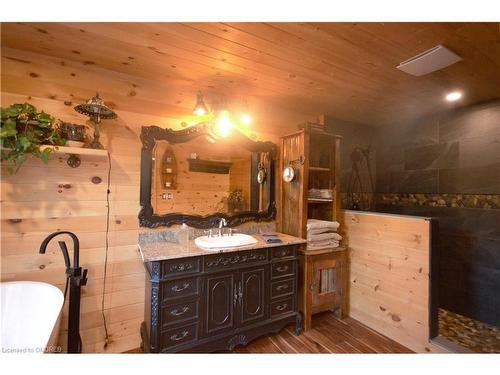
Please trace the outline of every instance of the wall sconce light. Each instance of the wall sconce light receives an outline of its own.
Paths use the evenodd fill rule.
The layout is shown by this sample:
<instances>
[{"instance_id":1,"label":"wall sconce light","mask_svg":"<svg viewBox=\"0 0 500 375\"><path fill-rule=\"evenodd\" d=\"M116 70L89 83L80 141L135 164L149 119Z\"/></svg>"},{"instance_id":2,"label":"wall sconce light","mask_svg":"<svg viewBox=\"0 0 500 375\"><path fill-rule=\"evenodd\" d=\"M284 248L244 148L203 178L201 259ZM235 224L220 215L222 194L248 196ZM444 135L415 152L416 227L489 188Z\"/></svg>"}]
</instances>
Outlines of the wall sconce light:
<instances>
[{"instance_id":1,"label":"wall sconce light","mask_svg":"<svg viewBox=\"0 0 500 375\"><path fill-rule=\"evenodd\" d=\"M206 125L210 130L214 138L225 138L229 137L233 129L236 128L246 135L249 131L249 127L252 121L252 119L246 110L237 114L234 114L228 110L224 99L215 106L206 106L202 92L198 90L196 103L193 109L193 114L200 118L196 119ZM184 127L188 124L184 123ZM244 107L247 107L245 103Z\"/></svg>"},{"instance_id":2,"label":"wall sconce light","mask_svg":"<svg viewBox=\"0 0 500 375\"><path fill-rule=\"evenodd\" d=\"M198 90L197 97L197 101L192 113L198 116L203 116L209 113L209 110L203 100L203 95L200 90L199 92Z\"/></svg>"},{"instance_id":3,"label":"wall sconce light","mask_svg":"<svg viewBox=\"0 0 500 375\"><path fill-rule=\"evenodd\" d=\"M247 113L242 113L240 117L240 121L243 125L248 126L251 124L252 120L249 114Z\"/></svg>"},{"instance_id":4,"label":"wall sconce light","mask_svg":"<svg viewBox=\"0 0 500 375\"><path fill-rule=\"evenodd\" d=\"M231 132L233 125L229 111L225 110L221 110L223 111L220 111L216 119L216 128L215 130L216 134L224 138L228 137Z\"/></svg>"}]
</instances>

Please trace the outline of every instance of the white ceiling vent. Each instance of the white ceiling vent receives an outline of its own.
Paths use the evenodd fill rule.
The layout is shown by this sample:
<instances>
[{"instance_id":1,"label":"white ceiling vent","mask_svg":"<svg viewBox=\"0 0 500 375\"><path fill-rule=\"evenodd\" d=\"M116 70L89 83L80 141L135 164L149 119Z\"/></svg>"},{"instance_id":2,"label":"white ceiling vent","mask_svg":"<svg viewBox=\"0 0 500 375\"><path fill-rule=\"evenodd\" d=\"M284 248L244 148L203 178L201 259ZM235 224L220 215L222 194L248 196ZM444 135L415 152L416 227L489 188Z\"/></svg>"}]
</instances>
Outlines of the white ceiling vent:
<instances>
[{"instance_id":1,"label":"white ceiling vent","mask_svg":"<svg viewBox=\"0 0 500 375\"><path fill-rule=\"evenodd\" d=\"M444 68L462 60L462 58L453 52L441 45L438 45L411 58L399 64L397 68L405 72L415 76L421 76Z\"/></svg>"}]
</instances>

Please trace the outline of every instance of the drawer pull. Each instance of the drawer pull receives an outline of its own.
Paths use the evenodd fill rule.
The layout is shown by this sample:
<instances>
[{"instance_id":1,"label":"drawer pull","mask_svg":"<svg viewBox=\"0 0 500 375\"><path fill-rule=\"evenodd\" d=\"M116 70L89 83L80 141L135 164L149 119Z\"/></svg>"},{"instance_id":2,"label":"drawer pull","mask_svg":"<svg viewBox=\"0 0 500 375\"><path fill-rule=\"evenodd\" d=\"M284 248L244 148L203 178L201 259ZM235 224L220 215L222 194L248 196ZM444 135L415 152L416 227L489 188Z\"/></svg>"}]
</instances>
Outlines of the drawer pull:
<instances>
[{"instance_id":1,"label":"drawer pull","mask_svg":"<svg viewBox=\"0 0 500 375\"><path fill-rule=\"evenodd\" d=\"M278 252L278 256L283 257L287 256L288 254L289 256L289 250L282 250Z\"/></svg>"},{"instance_id":2,"label":"drawer pull","mask_svg":"<svg viewBox=\"0 0 500 375\"><path fill-rule=\"evenodd\" d=\"M174 341L178 341L183 339L190 333L186 330L179 334L175 334L171 336L170 335L170 339Z\"/></svg>"},{"instance_id":3,"label":"drawer pull","mask_svg":"<svg viewBox=\"0 0 500 375\"><path fill-rule=\"evenodd\" d=\"M267 259L265 254L251 254L249 255L237 255L229 257L220 257L206 263L206 267L214 267L232 265L230 264L246 263L252 261L259 261Z\"/></svg>"},{"instance_id":4,"label":"drawer pull","mask_svg":"<svg viewBox=\"0 0 500 375\"><path fill-rule=\"evenodd\" d=\"M189 283L185 283L180 287L179 285L175 285L170 289L174 292L180 292L188 288L190 285Z\"/></svg>"},{"instance_id":5,"label":"drawer pull","mask_svg":"<svg viewBox=\"0 0 500 375\"><path fill-rule=\"evenodd\" d=\"M170 272L180 272L189 270L193 268L193 264L187 263L183 263L185 264L178 264L170 266Z\"/></svg>"},{"instance_id":6,"label":"drawer pull","mask_svg":"<svg viewBox=\"0 0 500 375\"><path fill-rule=\"evenodd\" d=\"M276 290L279 291L283 290L288 289L288 284L284 284L282 285L278 285L280 286L276 287Z\"/></svg>"},{"instance_id":7,"label":"drawer pull","mask_svg":"<svg viewBox=\"0 0 500 375\"><path fill-rule=\"evenodd\" d=\"M276 270L279 272L284 272L288 270L288 266L280 266L279 268L278 266Z\"/></svg>"},{"instance_id":8,"label":"drawer pull","mask_svg":"<svg viewBox=\"0 0 500 375\"><path fill-rule=\"evenodd\" d=\"M282 311L287 308L288 304L286 303L283 304L276 307L276 310L281 311Z\"/></svg>"},{"instance_id":9,"label":"drawer pull","mask_svg":"<svg viewBox=\"0 0 500 375\"><path fill-rule=\"evenodd\" d=\"M184 306L181 311L180 311L176 309L171 311L170 314L174 316L178 316L182 315L188 311L189 309L189 307L188 306Z\"/></svg>"}]
</instances>

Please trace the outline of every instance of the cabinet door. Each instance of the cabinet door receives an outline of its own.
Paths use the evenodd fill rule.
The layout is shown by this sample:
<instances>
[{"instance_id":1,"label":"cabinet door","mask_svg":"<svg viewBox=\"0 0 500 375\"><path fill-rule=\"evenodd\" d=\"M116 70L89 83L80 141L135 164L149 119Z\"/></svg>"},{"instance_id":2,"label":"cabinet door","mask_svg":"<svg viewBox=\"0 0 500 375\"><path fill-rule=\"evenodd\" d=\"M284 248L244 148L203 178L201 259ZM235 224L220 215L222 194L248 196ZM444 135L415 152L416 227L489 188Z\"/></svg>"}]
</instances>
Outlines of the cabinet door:
<instances>
[{"instance_id":1,"label":"cabinet door","mask_svg":"<svg viewBox=\"0 0 500 375\"><path fill-rule=\"evenodd\" d=\"M336 259L331 256L327 256L313 261L313 284L312 303L314 307L319 306L326 306L331 305L332 308L339 302L339 287L338 283L339 263Z\"/></svg>"},{"instance_id":2,"label":"cabinet door","mask_svg":"<svg viewBox=\"0 0 500 375\"><path fill-rule=\"evenodd\" d=\"M205 308L205 325L204 330L206 335L215 335L233 329L235 325L235 310L237 301L236 272L225 272L207 276L205 280L206 305Z\"/></svg>"},{"instance_id":3,"label":"cabinet door","mask_svg":"<svg viewBox=\"0 0 500 375\"><path fill-rule=\"evenodd\" d=\"M267 318L266 306L269 305L265 302L269 300L269 298L266 294L269 288L265 287L268 285L268 280L269 266L262 266L255 268L241 271L239 283L238 281L239 309L240 324L241 326L258 322Z\"/></svg>"}]
</instances>

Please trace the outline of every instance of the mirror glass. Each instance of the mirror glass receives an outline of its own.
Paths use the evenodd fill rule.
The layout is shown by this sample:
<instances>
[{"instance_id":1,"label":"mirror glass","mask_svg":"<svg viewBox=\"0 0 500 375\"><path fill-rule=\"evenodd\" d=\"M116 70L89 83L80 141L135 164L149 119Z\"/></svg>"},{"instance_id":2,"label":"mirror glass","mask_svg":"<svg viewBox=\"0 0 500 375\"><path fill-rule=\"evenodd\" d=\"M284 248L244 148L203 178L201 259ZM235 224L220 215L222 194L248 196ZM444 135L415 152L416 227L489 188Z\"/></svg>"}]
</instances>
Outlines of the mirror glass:
<instances>
[{"instance_id":1,"label":"mirror glass","mask_svg":"<svg viewBox=\"0 0 500 375\"><path fill-rule=\"evenodd\" d=\"M181 213L187 215L200 215L204 216L216 213L224 213L230 215L246 211L265 211L270 203L270 185L266 177L269 166L269 154L265 152L252 152L241 146L231 144L230 140L223 139L215 141L208 137L198 137L182 143L170 143L165 140L156 140L153 150L151 169L151 204L154 214L159 215L170 213Z\"/></svg>"}]
</instances>

